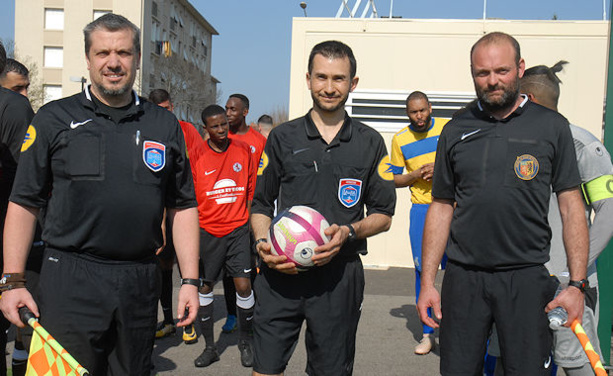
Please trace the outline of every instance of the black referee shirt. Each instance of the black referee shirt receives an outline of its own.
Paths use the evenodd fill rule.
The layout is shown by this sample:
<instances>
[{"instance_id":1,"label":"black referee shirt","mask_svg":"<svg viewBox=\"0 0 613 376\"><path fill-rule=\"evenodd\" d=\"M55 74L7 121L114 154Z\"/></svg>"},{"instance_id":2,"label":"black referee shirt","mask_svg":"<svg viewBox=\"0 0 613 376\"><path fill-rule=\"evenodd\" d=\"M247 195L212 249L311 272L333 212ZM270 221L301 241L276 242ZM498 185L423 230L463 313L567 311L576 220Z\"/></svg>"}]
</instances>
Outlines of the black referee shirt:
<instances>
[{"instance_id":1,"label":"black referee shirt","mask_svg":"<svg viewBox=\"0 0 613 376\"><path fill-rule=\"evenodd\" d=\"M11 201L25 206L41 208L48 204L43 234L43 239L49 247L66 251L83 252L105 259L116 260L136 260L151 257L162 242L161 226L164 207L181 208L196 207L191 171L184 153L184 141L180 126L172 113L140 98L134 93L133 105L125 111L124 117L116 122L91 100L89 87L84 92L44 105L34 118L28 139L24 141Z\"/></svg>"},{"instance_id":2,"label":"black referee shirt","mask_svg":"<svg viewBox=\"0 0 613 376\"><path fill-rule=\"evenodd\" d=\"M489 116L476 104L452 119L443 130L439 140L436 157L432 193L435 198L453 200L458 202L452 219L450 240L447 252L449 259L464 264L489 269L505 269L545 263L549 258L549 246L551 233L547 220L551 188L556 192L577 186L581 183L578 172L572 136L566 119L558 113L524 99L520 107L507 118L499 121Z\"/></svg>"},{"instance_id":3,"label":"black referee shirt","mask_svg":"<svg viewBox=\"0 0 613 376\"><path fill-rule=\"evenodd\" d=\"M389 170L389 159L384 142L380 134L371 128L346 116L341 129L333 141L329 145L324 141L311 119L310 112L305 116L286 123L273 129L269 135L261 161L252 208L252 212L266 215L272 218L274 211L274 201L278 198L278 212L292 206L303 205L311 207L323 214L330 224L335 223L341 225L356 222L364 218L364 205L368 209L368 214L379 213L392 216L394 212L396 197L393 176ZM340 254L366 253L366 239L345 243Z\"/></svg>"}]
</instances>

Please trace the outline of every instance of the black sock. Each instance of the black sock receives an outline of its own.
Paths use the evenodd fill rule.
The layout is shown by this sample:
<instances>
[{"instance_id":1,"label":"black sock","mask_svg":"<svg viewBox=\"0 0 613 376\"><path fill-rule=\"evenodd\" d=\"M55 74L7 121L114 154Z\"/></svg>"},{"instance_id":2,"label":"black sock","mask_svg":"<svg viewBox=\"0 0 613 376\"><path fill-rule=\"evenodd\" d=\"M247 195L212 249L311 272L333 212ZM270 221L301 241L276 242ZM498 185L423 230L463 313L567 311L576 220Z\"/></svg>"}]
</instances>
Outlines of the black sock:
<instances>
[{"instance_id":1,"label":"black sock","mask_svg":"<svg viewBox=\"0 0 613 376\"><path fill-rule=\"evenodd\" d=\"M249 339L252 335L252 328L254 308L253 305L251 308L245 309L237 307L240 332L240 339Z\"/></svg>"},{"instance_id":2,"label":"black sock","mask_svg":"<svg viewBox=\"0 0 613 376\"><path fill-rule=\"evenodd\" d=\"M13 376L25 376L26 374L28 353L25 349L23 342L15 340L14 350L12 360L12 372Z\"/></svg>"},{"instance_id":3,"label":"black sock","mask_svg":"<svg viewBox=\"0 0 613 376\"><path fill-rule=\"evenodd\" d=\"M206 347L215 347L213 324L214 326L213 314L214 310L213 307L213 303L206 306L199 306L198 316L199 322L200 320L201 331L206 343Z\"/></svg>"},{"instance_id":4,"label":"black sock","mask_svg":"<svg viewBox=\"0 0 613 376\"><path fill-rule=\"evenodd\" d=\"M174 324L174 320L172 310L172 294L173 290L172 281L172 276L173 272L171 268L171 270L162 270L162 289L160 299L161 304L164 317L164 324Z\"/></svg>"}]
</instances>

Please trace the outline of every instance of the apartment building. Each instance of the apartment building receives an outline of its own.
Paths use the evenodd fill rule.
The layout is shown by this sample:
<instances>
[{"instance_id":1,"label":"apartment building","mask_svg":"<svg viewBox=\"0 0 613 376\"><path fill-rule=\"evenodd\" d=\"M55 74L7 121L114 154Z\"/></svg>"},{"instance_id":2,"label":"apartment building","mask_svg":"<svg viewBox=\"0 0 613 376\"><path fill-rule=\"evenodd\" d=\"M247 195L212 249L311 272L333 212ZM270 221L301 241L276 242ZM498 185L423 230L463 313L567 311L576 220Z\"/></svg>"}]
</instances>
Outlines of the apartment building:
<instances>
[{"instance_id":1,"label":"apartment building","mask_svg":"<svg viewBox=\"0 0 613 376\"><path fill-rule=\"evenodd\" d=\"M211 75L212 36L219 33L187 0L17 0L15 6L15 48L17 56L35 63L43 89L43 103L77 93L88 83L89 75L86 67L82 29L88 23L106 13L113 12L124 16L141 28L141 61L135 88L140 95L146 96L153 88L166 88L173 97L177 118L198 123L199 113L205 105L216 102L218 81Z\"/></svg>"}]
</instances>

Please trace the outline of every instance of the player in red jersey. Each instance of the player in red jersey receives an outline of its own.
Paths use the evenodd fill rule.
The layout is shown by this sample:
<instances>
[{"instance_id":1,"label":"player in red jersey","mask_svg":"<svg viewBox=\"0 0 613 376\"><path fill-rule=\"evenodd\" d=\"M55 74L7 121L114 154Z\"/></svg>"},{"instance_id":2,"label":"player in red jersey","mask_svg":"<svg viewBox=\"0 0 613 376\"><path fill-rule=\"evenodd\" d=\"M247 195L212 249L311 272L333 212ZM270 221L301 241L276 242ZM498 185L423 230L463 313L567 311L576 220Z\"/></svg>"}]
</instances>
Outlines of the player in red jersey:
<instances>
[{"instance_id":1,"label":"player in red jersey","mask_svg":"<svg viewBox=\"0 0 613 376\"><path fill-rule=\"evenodd\" d=\"M175 253L171 231L165 232L165 247L158 251L158 257L162 271L162 292L160 298L164 319L158 326L156 330L156 338L162 338L170 335L176 332L176 328L172 312L172 278ZM184 136L187 154L193 174L195 162L204 151L206 144L193 124L179 120ZM149 100L161 107L173 112L174 108L170 94L165 89L155 89L149 95ZM197 337L192 324L184 328L183 340L188 344L197 342ZM164 228L168 227L166 223L164 223Z\"/></svg>"},{"instance_id":2,"label":"player in red jersey","mask_svg":"<svg viewBox=\"0 0 613 376\"><path fill-rule=\"evenodd\" d=\"M249 145L252 157L253 178L255 183L260 159L266 143L266 138L256 130L249 126L246 121L246 117L249 111L249 100L244 94L232 94L228 99L226 105L226 115L230 126L229 133L229 138L241 140ZM223 281L225 298L228 315L225 323L222 328L224 333L230 333L236 329L236 307L234 303L234 296L236 292L231 278L225 277ZM256 255L254 254L252 281L255 277L255 259ZM251 240L253 244L252 236Z\"/></svg>"},{"instance_id":3,"label":"player in red jersey","mask_svg":"<svg viewBox=\"0 0 613 376\"><path fill-rule=\"evenodd\" d=\"M198 316L206 346L203 352L195 361L196 367L205 367L219 359L214 339L213 321L213 286L223 272L232 278L237 292L235 297L240 331L239 348L242 366L252 367L253 357L251 342L251 328L255 301L251 286L250 276L252 268L248 223L250 207L253 196L255 179L251 166L252 154L248 145L242 141L228 137L229 124L223 108L217 105L211 105L204 109L202 118L209 136L203 155L198 159L194 171L194 182L198 206L201 239L200 250L202 288L200 288L200 305Z\"/></svg>"}]
</instances>

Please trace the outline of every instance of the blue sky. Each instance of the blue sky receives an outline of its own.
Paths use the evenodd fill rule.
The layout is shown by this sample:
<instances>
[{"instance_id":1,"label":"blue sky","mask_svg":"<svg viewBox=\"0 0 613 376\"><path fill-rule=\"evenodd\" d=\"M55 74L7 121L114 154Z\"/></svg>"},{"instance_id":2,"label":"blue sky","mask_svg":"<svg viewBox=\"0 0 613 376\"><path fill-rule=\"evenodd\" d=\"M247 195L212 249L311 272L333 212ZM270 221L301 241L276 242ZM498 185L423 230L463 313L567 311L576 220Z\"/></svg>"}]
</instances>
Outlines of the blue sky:
<instances>
[{"instance_id":1,"label":"blue sky","mask_svg":"<svg viewBox=\"0 0 613 376\"><path fill-rule=\"evenodd\" d=\"M262 114L288 105L292 17L305 17L298 0L189 0L216 29L221 34L213 38L212 55L212 74L221 81L219 88L223 93L222 106L228 95L238 92L246 94L252 103L248 121L255 121ZM487 18L546 20L552 18L554 14L561 20L601 20L603 16L603 0L487 0ZM393 15L405 18L480 19L483 15L484 0L393 0ZM342 0L307 0L307 17L335 17ZM14 2L19 0L2 0L3 12L0 12L0 38L14 38ZM389 16L391 0L374 0L380 15ZM606 0L605 8L609 20L610 0ZM353 5L356 0L350 0L348 4Z\"/></svg>"}]
</instances>

